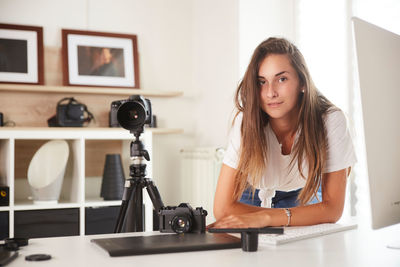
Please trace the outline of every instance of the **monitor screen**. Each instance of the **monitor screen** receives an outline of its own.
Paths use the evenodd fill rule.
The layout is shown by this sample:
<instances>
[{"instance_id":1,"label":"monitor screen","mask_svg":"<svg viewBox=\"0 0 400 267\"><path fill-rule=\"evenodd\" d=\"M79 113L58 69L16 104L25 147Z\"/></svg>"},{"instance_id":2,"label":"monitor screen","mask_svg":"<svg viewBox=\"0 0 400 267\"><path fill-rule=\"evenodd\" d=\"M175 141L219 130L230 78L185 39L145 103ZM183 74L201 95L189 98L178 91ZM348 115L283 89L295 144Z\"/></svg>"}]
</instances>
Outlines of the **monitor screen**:
<instances>
[{"instance_id":1,"label":"monitor screen","mask_svg":"<svg viewBox=\"0 0 400 267\"><path fill-rule=\"evenodd\" d=\"M357 18L353 18L353 30L355 41L363 118L368 177L370 192L372 223L372 228L376 229L400 223L400 36Z\"/></svg>"}]
</instances>

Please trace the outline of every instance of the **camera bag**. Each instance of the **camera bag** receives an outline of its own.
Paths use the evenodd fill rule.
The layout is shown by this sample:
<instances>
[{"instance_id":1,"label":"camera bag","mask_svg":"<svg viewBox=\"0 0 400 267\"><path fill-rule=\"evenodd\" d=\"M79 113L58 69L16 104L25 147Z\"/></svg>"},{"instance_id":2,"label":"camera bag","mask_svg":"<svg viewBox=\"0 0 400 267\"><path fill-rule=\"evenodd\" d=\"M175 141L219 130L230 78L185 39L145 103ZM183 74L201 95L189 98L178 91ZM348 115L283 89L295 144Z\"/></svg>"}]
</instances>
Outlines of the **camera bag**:
<instances>
[{"instance_id":1,"label":"camera bag","mask_svg":"<svg viewBox=\"0 0 400 267\"><path fill-rule=\"evenodd\" d=\"M57 104L56 111L56 115L48 119L48 123L49 127L82 127L85 122L90 122L94 117L92 113L88 110L86 105L79 102L72 97L67 97L60 100Z\"/></svg>"}]
</instances>

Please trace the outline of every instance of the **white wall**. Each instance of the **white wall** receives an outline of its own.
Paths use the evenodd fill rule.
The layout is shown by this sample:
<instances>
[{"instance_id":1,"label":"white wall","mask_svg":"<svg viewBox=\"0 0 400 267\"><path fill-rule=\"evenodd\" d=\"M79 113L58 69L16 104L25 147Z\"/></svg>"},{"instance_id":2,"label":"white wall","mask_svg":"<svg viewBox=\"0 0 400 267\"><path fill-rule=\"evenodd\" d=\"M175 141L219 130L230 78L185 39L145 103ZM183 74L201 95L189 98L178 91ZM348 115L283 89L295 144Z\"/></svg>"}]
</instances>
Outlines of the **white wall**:
<instances>
[{"instance_id":1,"label":"white wall","mask_svg":"<svg viewBox=\"0 0 400 267\"><path fill-rule=\"evenodd\" d=\"M193 57L193 90L197 108L196 116L192 118L195 122L196 142L198 146L225 146L226 142L226 137L230 123L229 118L233 108L233 97L238 80L238 6L237 1L225 0L214 1L210 0L203 1L195 0L193 10L193 46L194 50Z\"/></svg>"},{"instance_id":2,"label":"white wall","mask_svg":"<svg viewBox=\"0 0 400 267\"><path fill-rule=\"evenodd\" d=\"M264 40L270 37L283 37L293 41L295 37L295 25L294 0L254 0L250 1L246 0L239 0L239 56L240 76L243 76L251 58L254 49Z\"/></svg>"}]
</instances>

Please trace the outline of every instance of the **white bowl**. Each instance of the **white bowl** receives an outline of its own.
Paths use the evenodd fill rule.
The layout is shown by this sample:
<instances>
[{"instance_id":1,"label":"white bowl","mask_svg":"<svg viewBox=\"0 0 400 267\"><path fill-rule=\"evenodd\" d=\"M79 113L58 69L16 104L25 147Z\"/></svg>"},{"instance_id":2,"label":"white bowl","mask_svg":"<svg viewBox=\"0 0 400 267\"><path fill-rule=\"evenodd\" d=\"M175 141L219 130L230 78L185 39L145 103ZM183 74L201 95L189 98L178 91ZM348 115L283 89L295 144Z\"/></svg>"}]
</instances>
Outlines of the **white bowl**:
<instances>
[{"instance_id":1,"label":"white bowl","mask_svg":"<svg viewBox=\"0 0 400 267\"><path fill-rule=\"evenodd\" d=\"M54 140L46 143L39 148L34 155L29 165L27 176L35 204L39 204L53 202L57 202L59 198L61 191L64 176L69 154L69 150L68 143L63 140Z\"/></svg>"}]
</instances>

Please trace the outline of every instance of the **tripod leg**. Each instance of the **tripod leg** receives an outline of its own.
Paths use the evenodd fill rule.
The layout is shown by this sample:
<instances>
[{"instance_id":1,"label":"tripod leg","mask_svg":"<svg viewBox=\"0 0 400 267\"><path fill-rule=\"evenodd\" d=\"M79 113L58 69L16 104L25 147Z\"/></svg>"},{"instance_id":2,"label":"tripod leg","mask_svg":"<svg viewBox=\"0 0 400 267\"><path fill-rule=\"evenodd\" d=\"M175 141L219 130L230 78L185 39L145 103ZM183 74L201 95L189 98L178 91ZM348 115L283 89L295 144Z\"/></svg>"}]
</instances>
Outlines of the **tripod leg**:
<instances>
[{"instance_id":1,"label":"tripod leg","mask_svg":"<svg viewBox=\"0 0 400 267\"><path fill-rule=\"evenodd\" d=\"M116 225L114 231L114 233L120 233L122 230L123 225L126 215L127 207L128 209L129 202L132 196L132 193L136 191L136 187L137 187L136 183L131 181L132 180L127 180L125 183L124 191L120 211L118 216Z\"/></svg>"},{"instance_id":2,"label":"tripod leg","mask_svg":"<svg viewBox=\"0 0 400 267\"><path fill-rule=\"evenodd\" d=\"M137 232L144 231L144 216L143 211L144 213L143 204L143 183L139 181L138 180L137 185L134 194L132 197L132 200L129 205L126 213L127 213L125 225L125 232Z\"/></svg>"},{"instance_id":3,"label":"tripod leg","mask_svg":"<svg viewBox=\"0 0 400 267\"><path fill-rule=\"evenodd\" d=\"M148 178L146 178L146 188L153 205L157 213L158 212L159 212L162 207L164 207L164 205L159 192L157 188L152 180Z\"/></svg>"}]
</instances>

